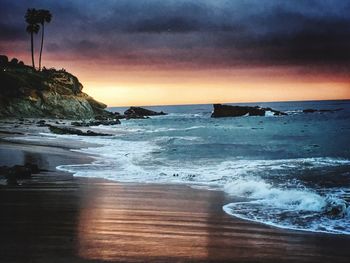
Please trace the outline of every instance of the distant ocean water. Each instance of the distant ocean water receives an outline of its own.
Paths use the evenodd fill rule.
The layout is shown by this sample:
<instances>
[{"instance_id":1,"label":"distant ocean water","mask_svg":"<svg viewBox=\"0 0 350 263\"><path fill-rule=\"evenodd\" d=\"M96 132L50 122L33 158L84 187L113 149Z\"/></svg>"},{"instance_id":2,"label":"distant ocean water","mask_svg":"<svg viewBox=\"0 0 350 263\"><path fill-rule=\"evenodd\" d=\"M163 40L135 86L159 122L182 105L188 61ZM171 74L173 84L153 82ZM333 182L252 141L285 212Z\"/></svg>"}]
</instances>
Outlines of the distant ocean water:
<instances>
[{"instance_id":1,"label":"distant ocean water","mask_svg":"<svg viewBox=\"0 0 350 263\"><path fill-rule=\"evenodd\" d=\"M76 176L105 178L122 182L159 183L178 183L225 191L233 200L241 200L227 204L223 207L224 211L233 216L282 228L339 234L350 234L350 101L312 101L306 102L258 103L251 104L288 112L288 116L245 117L211 119L212 105L197 105L146 107L153 110L166 112L170 115L153 117L145 120L123 120L121 125L99 127L107 132L118 130L118 135L111 137L79 138L91 142L101 144L101 147L83 149L79 151L95 156L96 160L92 164L59 166L58 169L73 172ZM301 111L308 108L319 109L329 109L344 108L339 112L312 113L306 114ZM111 110L122 112L127 108L111 108Z\"/></svg>"}]
</instances>

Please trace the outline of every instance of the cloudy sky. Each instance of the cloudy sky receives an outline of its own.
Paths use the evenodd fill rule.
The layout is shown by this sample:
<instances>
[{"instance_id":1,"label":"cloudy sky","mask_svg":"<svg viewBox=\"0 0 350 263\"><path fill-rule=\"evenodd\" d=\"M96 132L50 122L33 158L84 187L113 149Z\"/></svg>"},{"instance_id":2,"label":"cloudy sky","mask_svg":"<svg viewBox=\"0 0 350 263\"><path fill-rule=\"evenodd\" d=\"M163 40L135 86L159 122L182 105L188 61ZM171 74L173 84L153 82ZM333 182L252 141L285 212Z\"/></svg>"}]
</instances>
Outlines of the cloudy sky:
<instances>
[{"instance_id":1,"label":"cloudy sky","mask_svg":"<svg viewBox=\"0 0 350 263\"><path fill-rule=\"evenodd\" d=\"M0 0L0 52L30 63L30 37L25 31L24 14L27 8L45 8L53 12L53 20L46 28L46 40L43 58L44 66L64 68L78 76L88 93L110 105L147 105L225 102L326 99L350 98L350 1L346 0L172 0L100 0L96 1L76 0L45 1L17 0ZM38 51L40 36L35 39Z\"/></svg>"}]
</instances>

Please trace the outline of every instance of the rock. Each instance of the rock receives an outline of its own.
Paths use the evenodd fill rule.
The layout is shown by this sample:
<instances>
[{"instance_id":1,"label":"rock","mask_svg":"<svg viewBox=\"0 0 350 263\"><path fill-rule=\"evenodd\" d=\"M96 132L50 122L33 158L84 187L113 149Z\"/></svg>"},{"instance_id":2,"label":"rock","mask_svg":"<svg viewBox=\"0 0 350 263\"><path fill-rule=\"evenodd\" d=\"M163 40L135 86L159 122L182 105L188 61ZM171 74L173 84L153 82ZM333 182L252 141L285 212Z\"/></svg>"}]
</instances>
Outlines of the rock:
<instances>
[{"instance_id":1,"label":"rock","mask_svg":"<svg viewBox=\"0 0 350 263\"><path fill-rule=\"evenodd\" d=\"M86 122L81 122L75 121L70 123L72 124L70 125L77 127L87 127L88 126Z\"/></svg>"},{"instance_id":2,"label":"rock","mask_svg":"<svg viewBox=\"0 0 350 263\"><path fill-rule=\"evenodd\" d=\"M123 113L126 119L144 119L150 116L154 116L165 115L167 114L163 112L164 111L158 112L146 109L139 107L131 107Z\"/></svg>"},{"instance_id":3,"label":"rock","mask_svg":"<svg viewBox=\"0 0 350 263\"><path fill-rule=\"evenodd\" d=\"M46 127L47 125L46 126L46 121L44 120L40 120L36 122L37 126L40 127Z\"/></svg>"},{"instance_id":4,"label":"rock","mask_svg":"<svg viewBox=\"0 0 350 263\"><path fill-rule=\"evenodd\" d=\"M87 136L112 136L109 134L99 133L89 130L86 132L84 132L78 129L66 127L62 127L50 125L48 127L52 133L57 134L63 135L66 134L74 135Z\"/></svg>"},{"instance_id":5,"label":"rock","mask_svg":"<svg viewBox=\"0 0 350 263\"><path fill-rule=\"evenodd\" d=\"M125 119L126 118L125 115L123 115L118 112L114 112L114 118L119 120L120 119Z\"/></svg>"},{"instance_id":6,"label":"rock","mask_svg":"<svg viewBox=\"0 0 350 263\"><path fill-rule=\"evenodd\" d=\"M88 136L112 136L110 134L98 133L95 132L90 130L87 130L86 134L83 135Z\"/></svg>"},{"instance_id":7,"label":"rock","mask_svg":"<svg viewBox=\"0 0 350 263\"><path fill-rule=\"evenodd\" d=\"M79 122L71 122L71 124L72 126L81 127L98 126L101 125L105 125L107 126L112 125L116 125L122 123L117 119L113 120L103 120L97 121L99 120L86 122L85 121Z\"/></svg>"},{"instance_id":8,"label":"rock","mask_svg":"<svg viewBox=\"0 0 350 263\"><path fill-rule=\"evenodd\" d=\"M322 110L314 109L305 109L304 108L303 113L313 113L317 112L321 113L326 112L331 112L331 113L343 110L343 108L338 108L336 109L320 109Z\"/></svg>"},{"instance_id":9,"label":"rock","mask_svg":"<svg viewBox=\"0 0 350 263\"><path fill-rule=\"evenodd\" d=\"M49 69L43 69L43 71L34 71L30 66L22 65L17 59L13 59L9 62L7 56L0 56L0 62L2 70L0 70L0 118L10 118L14 117L27 118L43 118L80 119L94 119L97 115L104 119L115 119L114 113L105 110L106 105L95 100L93 98L82 92L83 86L74 75L63 70Z\"/></svg>"},{"instance_id":10,"label":"rock","mask_svg":"<svg viewBox=\"0 0 350 263\"><path fill-rule=\"evenodd\" d=\"M253 107L249 106L235 106L218 104L214 104L214 110L211 116L211 117L215 118L224 117L233 117L246 116L244 115L251 116L265 116L266 111L270 111L274 113L274 115L287 115L286 113L268 108L261 108L257 106Z\"/></svg>"}]
</instances>

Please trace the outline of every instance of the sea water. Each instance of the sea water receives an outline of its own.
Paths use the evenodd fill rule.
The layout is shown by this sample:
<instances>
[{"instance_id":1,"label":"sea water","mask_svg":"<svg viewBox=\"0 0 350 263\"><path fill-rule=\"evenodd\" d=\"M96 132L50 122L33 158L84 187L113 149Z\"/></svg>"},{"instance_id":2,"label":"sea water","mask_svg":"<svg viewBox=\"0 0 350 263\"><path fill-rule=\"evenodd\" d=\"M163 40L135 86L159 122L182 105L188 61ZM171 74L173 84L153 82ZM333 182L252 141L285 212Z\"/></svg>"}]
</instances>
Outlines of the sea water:
<instances>
[{"instance_id":1,"label":"sea water","mask_svg":"<svg viewBox=\"0 0 350 263\"><path fill-rule=\"evenodd\" d=\"M252 104L284 111L289 116L280 116L221 118L211 118L212 105L199 105L146 107L153 110L162 111L170 114L141 120L122 120L121 125L98 127L106 133L117 131L118 135L107 137L82 137L78 139L99 144L101 146L78 150L95 157L95 161L91 164L79 165L72 164L59 166L58 169L73 172L76 176L104 178L124 182L185 184L224 191L233 202L224 205L223 210L229 215L282 228L338 234L350 234L350 101L315 101L309 102L257 103ZM335 112L305 113L301 111L308 108L319 109L343 109ZM114 111L122 112L127 108L110 108Z\"/></svg>"}]
</instances>

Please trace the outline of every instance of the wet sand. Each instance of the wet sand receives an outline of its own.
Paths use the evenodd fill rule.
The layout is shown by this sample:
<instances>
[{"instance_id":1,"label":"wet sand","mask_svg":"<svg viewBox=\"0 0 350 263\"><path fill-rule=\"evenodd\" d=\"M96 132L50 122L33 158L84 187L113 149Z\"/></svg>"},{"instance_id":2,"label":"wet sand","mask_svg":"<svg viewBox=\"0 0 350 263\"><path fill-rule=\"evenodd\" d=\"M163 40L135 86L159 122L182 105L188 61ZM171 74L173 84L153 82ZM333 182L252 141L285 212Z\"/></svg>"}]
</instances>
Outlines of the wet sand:
<instances>
[{"instance_id":1,"label":"wet sand","mask_svg":"<svg viewBox=\"0 0 350 263\"><path fill-rule=\"evenodd\" d=\"M21 162L28 160L40 163L46 171L26 181L17 187L0 185L0 262L227 262L348 262L350 258L350 236L322 234L283 230L234 218L222 212L222 205L228 203L230 198L221 192L201 190L179 185L156 185L124 184L103 180L84 178L75 178L68 174L55 171L56 165L71 163L85 163L92 160L83 155L52 146L45 146L8 143L0 143L0 155L3 161ZM25 156L17 159L8 156Z\"/></svg>"}]
</instances>

